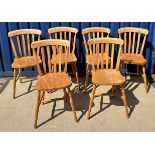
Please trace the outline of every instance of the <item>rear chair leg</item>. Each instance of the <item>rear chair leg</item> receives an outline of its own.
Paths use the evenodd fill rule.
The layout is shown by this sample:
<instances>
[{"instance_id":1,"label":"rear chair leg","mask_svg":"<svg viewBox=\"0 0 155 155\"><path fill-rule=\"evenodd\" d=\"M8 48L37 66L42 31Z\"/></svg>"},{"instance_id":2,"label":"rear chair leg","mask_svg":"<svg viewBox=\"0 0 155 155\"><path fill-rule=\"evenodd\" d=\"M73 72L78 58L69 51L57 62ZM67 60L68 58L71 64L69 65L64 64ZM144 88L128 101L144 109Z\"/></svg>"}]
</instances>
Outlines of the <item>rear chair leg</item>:
<instances>
[{"instance_id":1,"label":"rear chair leg","mask_svg":"<svg viewBox=\"0 0 155 155\"><path fill-rule=\"evenodd\" d=\"M73 63L71 64L72 68L72 70L75 77L76 75L76 79L78 86L79 91L80 91L80 87L79 78L76 65L77 64Z\"/></svg>"},{"instance_id":2,"label":"rear chair leg","mask_svg":"<svg viewBox=\"0 0 155 155\"><path fill-rule=\"evenodd\" d=\"M129 118L128 113L127 102L124 88L122 87L124 86L121 86L121 90L122 94L121 98L122 98L125 109L126 117Z\"/></svg>"},{"instance_id":3,"label":"rear chair leg","mask_svg":"<svg viewBox=\"0 0 155 155\"><path fill-rule=\"evenodd\" d=\"M74 103L72 97L71 92L69 86L68 88L69 100L73 113L75 121L76 123L77 121L77 116L76 115Z\"/></svg>"},{"instance_id":4,"label":"rear chair leg","mask_svg":"<svg viewBox=\"0 0 155 155\"><path fill-rule=\"evenodd\" d=\"M148 91L147 87L148 83L147 85L147 80L145 70L145 66L142 66L143 75L142 76L144 81L145 89L146 94Z\"/></svg>"},{"instance_id":5,"label":"rear chair leg","mask_svg":"<svg viewBox=\"0 0 155 155\"><path fill-rule=\"evenodd\" d=\"M38 91L37 98L37 102L35 111L35 115L34 126L35 130L37 127L37 123L38 117L39 107L41 102L40 98L41 94L40 96L41 92L42 91Z\"/></svg>"},{"instance_id":6,"label":"rear chair leg","mask_svg":"<svg viewBox=\"0 0 155 155\"><path fill-rule=\"evenodd\" d=\"M16 77L16 69L14 69L13 78L13 98L15 98L16 88L16 80L17 82Z\"/></svg>"},{"instance_id":7,"label":"rear chair leg","mask_svg":"<svg viewBox=\"0 0 155 155\"><path fill-rule=\"evenodd\" d=\"M94 96L95 94L96 86L97 85L93 84L93 88L91 97L88 111L87 119L89 119L92 105L93 105Z\"/></svg>"}]
</instances>

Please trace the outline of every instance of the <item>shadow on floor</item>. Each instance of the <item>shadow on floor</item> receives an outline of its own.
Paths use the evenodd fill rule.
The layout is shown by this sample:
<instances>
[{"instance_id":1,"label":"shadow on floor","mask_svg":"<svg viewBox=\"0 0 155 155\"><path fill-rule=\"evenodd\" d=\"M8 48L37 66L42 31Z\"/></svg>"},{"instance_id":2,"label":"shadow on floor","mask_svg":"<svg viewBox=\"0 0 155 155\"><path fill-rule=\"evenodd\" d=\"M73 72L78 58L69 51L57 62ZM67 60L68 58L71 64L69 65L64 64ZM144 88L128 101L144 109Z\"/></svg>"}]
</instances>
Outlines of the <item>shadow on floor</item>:
<instances>
[{"instance_id":1,"label":"shadow on floor","mask_svg":"<svg viewBox=\"0 0 155 155\"><path fill-rule=\"evenodd\" d=\"M76 85L72 91L72 95L74 102L76 111L81 111L81 115L78 117L78 121L80 121L84 116L87 112L89 105L91 92L92 90L91 77L88 82L88 86L87 93L86 92L85 94L83 82L84 84L84 79L80 80L81 86L80 84L80 89L81 91L78 90L78 86ZM143 78L141 77L136 78L135 76L131 76L131 78L126 80L125 85L126 97L127 99L129 116L130 118L137 104L138 106L139 102L139 101L133 93L142 82L143 84ZM92 118L94 117L105 110L113 105L116 106L123 106L123 104L122 100L120 96L108 97L110 98L110 102L105 104L104 99L102 95L100 102L101 103L97 103L93 104L93 106L96 104L100 104L100 109L95 113L90 116L90 118ZM64 108L60 109L56 109L56 102L54 102L51 113L51 118L50 118L44 122L39 125L38 126L38 127L44 124L62 114L66 111L72 111L71 107L69 102L65 101L64 102ZM72 78L72 82L75 83L76 83L76 79L74 78ZM149 89L152 83L151 84L149 80ZM58 113L58 111L60 112L55 115L56 110ZM124 111L124 118L125 116L125 109ZM108 92L109 92L112 90L110 89ZM145 93L145 88L144 91Z\"/></svg>"},{"instance_id":2,"label":"shadow on floor","mask_svg":"<svg viewBox=\"0 0 155 155\"><path fill-rule=\"evenodd\" d=\"M27 78L27 79L25 78L24 79L21 78L19 80L20 81L20 84L23 84L23 83L29 83L28 89L27 89L27 92L24 93L19 95L16 95L16 97L15 98L18 98L25 95L28 94L36 90L35 88L35 86L32 86L33 82L36 80L35 78ZM18 89L18 87L16 86L16 89ZM33 90L32 88L34 88ZM17 94L17 93L16 94Z\"/></svg>"}]
</instances>

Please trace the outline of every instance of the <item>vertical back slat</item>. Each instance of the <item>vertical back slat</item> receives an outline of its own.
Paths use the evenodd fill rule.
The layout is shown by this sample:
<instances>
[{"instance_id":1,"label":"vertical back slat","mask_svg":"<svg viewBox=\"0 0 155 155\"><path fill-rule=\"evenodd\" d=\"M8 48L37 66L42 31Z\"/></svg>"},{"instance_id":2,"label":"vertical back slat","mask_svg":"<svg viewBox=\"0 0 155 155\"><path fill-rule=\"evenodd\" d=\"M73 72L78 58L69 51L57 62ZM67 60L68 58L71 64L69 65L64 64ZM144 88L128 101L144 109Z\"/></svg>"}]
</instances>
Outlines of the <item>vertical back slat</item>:
<instances>
[{"instance_id":1,"label":"vertical back slat","mask_svg":"<svg viewBox=\"0 0 155 155\"><path fill-rule=\"evenodd\" d=\"M12 47L14 54L15 58L18 58L17 52L12 38L11 36L10 39Z\"/></svg>"},{"instance_id":2,"label":"vertical back slat","mask_svg":"<svg viewBox=\"0 0 155 155\"><path fill-rule=\"evenodd\" d=\"M59 46L58 48L59 60L59 72L61 72L61 68L62 56L62 46Z\"/></svg>"},{"instance_id":3,"label":"vertical back slat","mask_svg":"<svg viewBox=\"0 0 155 155\"><path fill-rule=\"evenodd\" d=\"M27 38L28 46L28 55L31 56L31 54L30 43L30 39L29 34L27 34Z\"/></svg>"},{"instance_id":4,"label":"vertical back slat","mask_svg":"<svg viewBox=\"0 0 155 155\"><path fill-rule=\"evenodd\" d=\"M62 32L60 32L60 38L62 41Z\"/></svg>"},{"instance_id":5,"label":"vertical back slat","mask_svg":"<svg viewBox=\"0 0 155 155\"><path fill-rule=\"evenodd\" d=\"M42 71L40 67L37 55L39 54L36 54L36 49L33 49L33 54L35 57L37 68L38 72L40 76L42 75ZM41 52L40 51L40 47L37 48L37 53Z\"/></svg>"},{"instance_id":6,"label":"vertical back slat","mask_svg":"<svg viewBox=\"0 0 155 155\"><path fill-rule=\"evenodd\" d=\"M111 67L109 68L113 69L113 65L114 53L114 44L112 44L111 55Z\"/></svg>"},{"instance_id":7,"label":"vertical back slat","mask_svg":"<svg viewBox=\"0 0 155 155\"><path fill-rule=\"evenodd\" d=\"M126 45L127 36L125 32L124 34L124 53L126 53L126 49L127 47L126 48L127 44Z\"/></svg>"},{"instance_id":8,"label":"vertical back slat","mask_svg":"<svg viewBox=\"0 0 155 155\"><path fill-rule=\"evenodd\" d=\"M130 53L131 47L131 32L129 32L129 36L128 47L128 53Z\"/></svg>"},{"instance_id":9,"label":"vertical back slat","mask_svg":"<svg viewBox=\"0 0 155 155\"><path fill-rule=\"evenodd\" d=\"M136 50L136 54L138 54L140 42L140 33L138 33L138 38Z\"/></svg>"},{"instance_id":10,"label":"vertical back slat","mask_svg":"<svg viewBox=\"0 0 155 155\"><path fill-rule=\"evenodd\" d=\"M69 51L69 47L65 47L65 52L66 56L65 61L65 66L64 71L66 74L67 70L67 58Z\"/></svg>"},{"instance_id":11,"label":"vertical back slat","mask_svg":"<svg viewBox=\"0 0 155 155\"><path fill-rule=\"evenodd\" d=\"M56 74L56 50L57 46L52 46L53 56L54 60L53 58L54 62L54 71Z\"/></svg>"},{"instance_id":12,"label":"vertical back slat","mask_svg":"<svg viewBox=\"0 0 155 155\"><path fill-rule=\"evenodd\" d=\"M107 42L105 45L105 54L106 60L105 58L106 62L106 69L108 69L108 63L109 51L109 44Z\"/></svg>"},{"instance_id":13,"label":"vertical back slat","mask_svg":"<svg viewBox=\"0 0 155 155\"><path fill-rule=\"evenodd\" d=\"M96 49L97 61L97 69L99 69L100 62L99 55L99 43L96 44Z\"/></svg>"},{"instance_id":14,"label":"vertical back slat","mask_svg":"<svg viewBox=\"0 0 155 155\"><path fill-rule=\"evenodd\" d=\"M143 51L146 40L146 35L145 33L143 40L142 46L140 52L140 54L143 54Z\"/></svg>"},{"instance_id":15,"label":"vertical back slat","mask_svg":"<svg viewBox=\"0 0 155 155\"><path fill-rule=\"evenodd\" d=\"M71 44L71 32L69 32L69 41ZM70 46L69 48L69 54L70 52Z\"/></svg>"},{"instance_id":16,"label":"vertical back slat","mask_svg":"<svg viewBox=\"0 0 155 155\"><path fill-rule=\"evenodd\" d=\"M24 54L24 56L27 56L26 51L26 47L25 38L23 34L22 37L22 42Z\"/></svg>"},{"instance_id":17,"label":"vertical back slat","mask_svg":"<svg viewBox=\"0 0 155 155\"><path fill-rule=\"evenodd\" d=\"M95 44L93 44L93 54L95 54ZM95 39L95 33L93 31L93 39Z\"/></svg>"},{"instance_id":18,"label":"vertical back slat","mask_svg":"<svg viewBox=\"0 0 155 155\"><path fill-rule=\"evenodd\" d=\"M101 54L103 57L104 49L104 44L101 44ZM104 36L104 33L101 33L101 38L105 37ZM101 66L102 68L102 65Z\"/></svg>"},{"instance_id":19,"label":"vertical back slat","mask_svg":"<svg viewBox=\"0 0 155 155\"><path fill-rule=\"evenodd\" d=\"M76 32L74 35L73 46L72 53L74 53L76 41Z\"/></svg>"},{"instance_id":20,"label":"vertical back slat","mask_svg":"<svg viewBox=\"0 0 155 155\"><path fill-rule=\"evenodd\" d=\"M133 36L132 49L132 54L134 54L135 41L135 39L136 33L134 32Z\"/></svg>"},{"instance_id":21,"label":"vertical back slat","mask_svg":"<svg viewBox=\"0 0 155 155\"><path fill-rule=\"evenodd\" d=\"M47 49L48 62L49 73L53 72L51 70L51 60L50 47L48 46L46 47Z\"/></svg>"},{"instance_id":22,"label":"vertical back slat","mask_svg":"<svg viewBox=\"0 0 155 155\"><path fill-rule=\"evenodd\" d=\"M47 73L46 68L46 61L45 56L44 47L42 47L41 50L42 59L43 65L44 73Z\"/></svg>"},{"instance_id":23,"label":"vertical back slat","mask_svg":"<svg viewBox=\"0 0 155 155\"><path fill-rule=\"evenodd\" d=\"M92 65L92 70L95 71L94 60L92 50L92 45L89 45L90 54Z\"/></svg>"},{"instance_id":24,"label":"vertical back slat","mask_svg":"<svg viewBox=\"0 0 155 155\"><path fill-rule=\"evenodd\" d=\"M21 58L22 56L22 51L20 41L19 35L17 35L17 41L19 52Z\"/></svg>"}]
</instances>

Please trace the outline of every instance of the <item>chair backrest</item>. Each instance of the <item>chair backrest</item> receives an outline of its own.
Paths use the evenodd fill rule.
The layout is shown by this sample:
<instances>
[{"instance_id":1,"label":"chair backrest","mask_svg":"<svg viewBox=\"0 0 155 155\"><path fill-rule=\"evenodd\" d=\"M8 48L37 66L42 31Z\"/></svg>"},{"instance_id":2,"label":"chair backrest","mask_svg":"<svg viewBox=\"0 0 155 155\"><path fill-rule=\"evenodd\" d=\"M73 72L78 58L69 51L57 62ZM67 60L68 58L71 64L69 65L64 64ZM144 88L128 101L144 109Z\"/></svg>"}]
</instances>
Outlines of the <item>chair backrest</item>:
<instances>
[{"instance_id":1,"label":"chair backrest","mask_svg":"<svg viewBox=\"0 0 155 155\"><path fill-rule=\"evenodd\" d=\"M120 38L121 38L124 40L123 53L140 54L143 54L143 51L146 40L147 34L148 36L148 30L146 29L140 28L128 27L124 27L126 28L122 28L118 29L119 37Z\"/></svg>"},{"instance_id":2,"label":"chair backrest","mask_svg":"<svg viewBox=\"0 0 155 155\"><path fill-rule=\"evenodd\" d=\"M19 29L21 30L17 30L11 31L9 32L8 35L10 38L11 43L15 58L23 57L27 56L31 56L32 54L31 47L30 49L31 43L32 42L36 40L40 40L41 31L37 29Z\"/></svg>"},{"instance_id":3,"label":"chair backrest","mask_svg":"<svg viewBox=\"0 0 155 155\"><path fill-rule=\"evenodd\" d=\"M69 51L70 53L74 53L76 41L76 34L78 33L78 29L71 27L55 27L53 28L49 28L48 31L50 39L55 39L68 40L70 43Z\"/></svg>"},{"instance_id":4,"label":"chair backrest","mask_svg":"<svg viewBox=\"0 0 155 155\"><path fill-rule=\"evenodd\" d=\"M35 58L36 58L36 62L39 75L42 75L53 72L52 71L51 64L51 59L53 56L53 59L56 58L56 55L59 54L59 63L56 63L56 60L54 60L54 73L61 72L62 72L62 69L66 74L67 70L67 57L69 50L70 45L69 41L65 40L53 39L45 39L47 40L43 40L37 41L32 43L31 46L33 50ZM61 55L64 51L66 54L66 58L64 64L63 64L61 59ZM38 57L39 55L42 60L42 64L43 66L41 67L38 61ZM61 66L65 65L64 66L64 67Z\"/></svg>"},{"instance_id":5,"label":"chair backrest","mask_svg":"<svg viewBox=\"0 0 155 155\"><path fill-rule=\"evenodd\" d=\"M89 27L91 28L86 28L82 30L83 38L86 51L86 54L88 55L91 53L89 53L87 41L90 39L98 38L109 37L110 29L109 28L99 27ZM104 50L104 48L102 45L102 50Z\"/></svg>"},{"instance_id":6,"label":"chair backrest","mask_svg":"<svg viewBox=\"0 0 155 155\"><path fill-rule=\"evenodd\" d=\"M92 63L92 68L94 72L97 69L107 69L105 70L112 69L110 70L115 69L119 70L120 60L120 56L123 43L123 40L121 39L116 38L112 38L108 37L110 38L100 38L92 39L88 40L89 49ZM105 53L102 52L99 58L99 53L99 52L102 47L103 44L105 47ZM93 59L94 59L93 55L97 55L98 57L96 58L98 58L97 64L95 64ZM117 53L117 61L115 66L114 64L114 58ZM116 52L115 47L118 46L118 52ZM95 49L93 52L93 47L95 47ZM100 57L101 59L100 61L99 59ZM110 59L109 58L110 56ZM110 61L110 64L109 62Z\"/></svg>"}]
</instances>

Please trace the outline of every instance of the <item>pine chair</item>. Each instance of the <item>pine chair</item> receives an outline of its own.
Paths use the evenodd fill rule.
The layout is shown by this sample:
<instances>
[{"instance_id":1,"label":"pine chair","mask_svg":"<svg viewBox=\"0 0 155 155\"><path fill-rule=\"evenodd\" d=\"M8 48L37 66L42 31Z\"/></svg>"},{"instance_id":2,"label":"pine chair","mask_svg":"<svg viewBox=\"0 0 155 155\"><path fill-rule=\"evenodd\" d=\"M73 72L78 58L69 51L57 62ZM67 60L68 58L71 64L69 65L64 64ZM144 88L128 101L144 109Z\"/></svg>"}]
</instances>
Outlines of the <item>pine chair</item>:
<instances>
[{"instance_id":1,"label":"pine chair","mask_svg":"<svg viewBox=\"0 0 155 155\"><path fill-rule=\"evenodd\" d=\"M85 87L85 93L87 90L87 86L88 80L90 69L91 64L92 64L89 51L88 49L88 45L87 42L89 39L98 38L109 37L110 30L109 28L99 27L93 27L89 28L86 28L82 30L83 37L86 53L86 72ZM96 61L93 63L97 64L97 58L93 60ZM104 47L102 46L101 50L104 52ZM100 54L99 54L101 58L101 51L99 51ZM95 46L93 46L93 51L95 48Z\"/></svg>"},{"instance_id":2,"label":"pine chair","mask_svg":"<svg viewBox=\"0 0 155 155\"><path fill-rule=\"evenodd\" d=\"M35 115L34 128L37 128L37 121L38 117L39 107L41 103L44 98L45 91L49 91L63 89L64 93L65 93L64 100L69 99L70 104L73 111L73 113L76 123L77 119L73 101L70 89L70 87L72 83L71 79L67 73L67 61L69 50L70 42L68 41L56 39L46 39L48 40L43 40L35 42L33 42L31 46L34 50L34 55L35 55L38 72L39 74L37 78L36 87L37 92L38 92L36 109L35 111ZM39 60L37 56L37 52L38 53L42 60L42 67L39 63ZM52 73L51 60L51 59L53 57L53 61L54 69ZM64 52L65 54L63 61L61 56ZM59 55L59 59L57 64L57 54ZM52 53L54 54L51 58ZM67 91L66 89L68 89L68 93Z\"/></svg>"},{"instance_id":3,"label":"pine chair","mask_svg":"<svg viewBox=\"0 0 155 155\"><path fill-rule=\"evenodd\" d=\"M146 94L147 92L147 80L145 70L145 66L147 62L143 55L143 51L146 40L146 38L148 34L148 30L146 29L141 28L125 27L126 28L122 28L118 29L119 37L119 38L123 38L124 42L123 50L121 56L121 62L127 64L133 64L137 66L136 71L137 69L137 73L128 73L128 74L141 75L141 74L139 74L139 66L142 66L142 73L143 71L142 76L144 80Z\"/></svg>"},{"instance_id":4,"label":"pine chair","mask_svg":"<svg viewBox=\"0 0 155 155\"><path fill-rule=\"evenodd\" d=\"M95 38L97 39L92 39L88 40L89 49L91 62L92 62L92 78L93 88L89 106L87 119L88 118L89 120L90 116L91 108L93 104L94 97L106 95L112 95L112 96L116 95L120 95L123 101L127 118L128 118L128 114L127 103L126 99L125 92L123 85L125 81L125 77L122 76L120 72L120 57L121 47L123 44L123 40L116 38ZM101 86L108 85L112 85L112 92L110 93L96 93L95 95L96 87L99 85L103 85ZM99 54L100 48L102 48L102 44L105 48L105 55L102 51L101 56L100 58ZM115 64L114 57L117 53L117 61ZM117 88L119 85L121 89L121 94L118 90L117 92ZM117 45L119 48L118 52L115 51ZM96 54L97 56L97 64L96 61ZM93 52L93 46L95 47ZM109 61L109 56L110 58L110 64ZM99 60L101 59L102 61Z\"/></svg>"},{"instance_id":5,"label":"pine chair","mask_svg":"<svg viewBox=\"0 0 155 155\"><path fill-rule=\"evenodd\" d=\"M77 61L77 59L75 55L75 51L76 39L76 35L78 31L76 28L68 27L57 27L53 28L49 28L48 31L50 39L54 39L69 40L70 44L68 56L67 63L70 64L71 64L72 70L75 77L76 75L76 79L78 84L79 91L80 89L80 87L79 78L76 65ZM62 53L62 62L66 61L65 60L65 53ZM59 58L58 56L60 55L57 55L57 56L56 62L58 63ZM53 58L51 61L52 65L53 63Z\"/></svg>"},{"instance_id":6,"label":"pine chair","mask_svg":"<svg viewBox=\"0 0 155 155\"><path fill-rule=\"evenodd\" d=\"M40 40L41 31L36 29L19 29L21 30L17 30L11 31L8 33L8 35L10 38L11 43L14 54L15 59L14 60L12 64L12 67L14 72L13 77L14 75L13 90L13 98L15 98L16 88L16 83L20 76L21 78L22 74L22 69L25 68L30 68L36 66L35 60L30 47L31 42L35 41L36 40ZM16 71L17 69L19 70L18 75L16 75ZM41 63L40 59L39 62L40 63Z\"/></svg>"}]
</instances>

